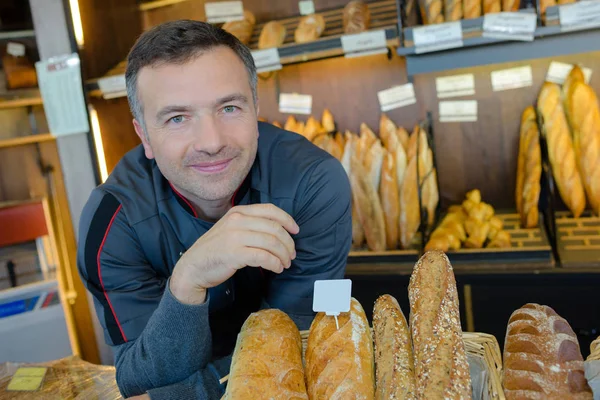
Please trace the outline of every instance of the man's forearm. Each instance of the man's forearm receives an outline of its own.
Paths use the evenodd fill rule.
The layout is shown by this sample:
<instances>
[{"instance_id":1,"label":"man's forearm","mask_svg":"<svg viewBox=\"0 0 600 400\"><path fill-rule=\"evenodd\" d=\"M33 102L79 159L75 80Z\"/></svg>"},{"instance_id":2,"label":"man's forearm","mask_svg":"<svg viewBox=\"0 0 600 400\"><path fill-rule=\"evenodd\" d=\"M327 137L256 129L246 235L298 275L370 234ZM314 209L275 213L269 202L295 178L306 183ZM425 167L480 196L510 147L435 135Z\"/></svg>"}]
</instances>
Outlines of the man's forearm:
<instances>
[{"instance_id":1,"label":"man's forearm","mask_svg":"<svg viewBox=\"0 0 600 400\"><path fill-rule=\"evenodd\" d=\"M142 334L134 341L115 347L115 354L117 374L117 382L122 393L126 396L130 396L142 394L151 389L162 387L186 380L195 373L205 368L211 359L212 345L208 314L208 299L204 304L196 305L188 305L179 302L171 293L167 282L164 295L158 307L150 319Z\"/></svg>"}]
</instances>

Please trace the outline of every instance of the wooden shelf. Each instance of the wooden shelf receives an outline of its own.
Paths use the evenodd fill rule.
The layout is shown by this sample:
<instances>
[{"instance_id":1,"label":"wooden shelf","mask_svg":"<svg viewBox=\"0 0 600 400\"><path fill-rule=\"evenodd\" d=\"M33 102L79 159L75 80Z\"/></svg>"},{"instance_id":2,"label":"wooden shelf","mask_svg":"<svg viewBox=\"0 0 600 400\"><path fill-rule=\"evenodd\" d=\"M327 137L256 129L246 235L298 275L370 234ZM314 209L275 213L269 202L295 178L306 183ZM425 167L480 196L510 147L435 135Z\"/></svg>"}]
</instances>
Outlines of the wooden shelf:
<instances>
[{"instance_id":1,"label":"wooden shelf","mask_svg":"<svg viewBox=\"0 0 600 400\"><path fill-rule=\"evenodd\" d=\"M147 11L172 5L184 2L189 0L156 0L154 1L146 1L139 4L139 10L142 11Z\"/></svg>"},{"instance_id":2,"label":"wooden shelf","mask_svg":"<svg viewBox=\"0 0 600 400\"><path fill-rule=\"evenodd\" d=\"M38 134L19 137L4 139L0 139L0 149L26 145L51 141L55 141L55 137L49 133L44 134Z\"/></svg>"},{"instance_id":3,"label":"wooden shelf","mask_svg":"<svg viewBox=\"0 0 600 400\"><path fill-rule=\"evenodd\" d=\"M7 109L23 107L43 105L43 101L41 97L38 92L38 96L26 97L22 97L8 98L0 96L0 110Z\"/></svg>"}]
</instances>

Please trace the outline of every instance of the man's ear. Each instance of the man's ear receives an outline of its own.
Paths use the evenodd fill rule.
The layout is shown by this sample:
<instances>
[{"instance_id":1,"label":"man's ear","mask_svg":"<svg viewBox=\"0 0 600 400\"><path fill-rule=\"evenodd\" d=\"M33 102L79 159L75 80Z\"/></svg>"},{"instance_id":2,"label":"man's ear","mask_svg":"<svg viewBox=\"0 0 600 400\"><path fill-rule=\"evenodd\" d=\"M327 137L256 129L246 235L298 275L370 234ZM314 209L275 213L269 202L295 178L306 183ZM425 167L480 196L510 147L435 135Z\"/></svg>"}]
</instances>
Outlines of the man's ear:
<instances>
[{"instance_id":1,"label":"man's ear","mask_svg":"<svg viewBox=\"0 0 600 400\"><path fill-rule=\"evenodd\" d=\"M150 145L148 136L147 136L142 127L136 119L133 119L133 125L135 130L143 145L145 152L146 157L149 159L153 159L154 157L152 149Z\"/></svg>"}]
</instances>

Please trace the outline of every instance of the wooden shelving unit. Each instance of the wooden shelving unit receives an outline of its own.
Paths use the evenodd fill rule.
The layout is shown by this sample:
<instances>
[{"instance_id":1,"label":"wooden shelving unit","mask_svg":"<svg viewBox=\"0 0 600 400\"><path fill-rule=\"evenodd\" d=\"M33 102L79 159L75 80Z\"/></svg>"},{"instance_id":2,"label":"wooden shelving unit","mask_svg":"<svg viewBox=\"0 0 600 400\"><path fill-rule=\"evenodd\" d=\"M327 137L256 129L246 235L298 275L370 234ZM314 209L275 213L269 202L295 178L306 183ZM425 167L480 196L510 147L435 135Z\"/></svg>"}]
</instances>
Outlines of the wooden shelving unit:
<instances>
[{"instance_id":1,"label":"wooden shelving unit","mask_svg":"<svg viewBox=\"0 0 600 400\"><path fill-rule=\"evenodd\" d=\"M38 134L19 137L6 139L0 139L0 149L27 145L32 144L54 141L55 137L49 133L44 134Z\"/></svg>"}]
</instances>

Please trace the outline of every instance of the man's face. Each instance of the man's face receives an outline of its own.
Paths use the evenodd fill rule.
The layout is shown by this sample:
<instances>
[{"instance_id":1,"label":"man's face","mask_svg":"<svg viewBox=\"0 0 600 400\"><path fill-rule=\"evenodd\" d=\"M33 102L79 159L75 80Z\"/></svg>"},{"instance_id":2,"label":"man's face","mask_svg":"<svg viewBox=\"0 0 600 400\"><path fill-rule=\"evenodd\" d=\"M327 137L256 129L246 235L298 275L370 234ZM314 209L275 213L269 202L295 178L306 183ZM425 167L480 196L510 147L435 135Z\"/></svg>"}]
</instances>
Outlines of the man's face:
<instances>
[{"instance_id":1,"label":"man's face","mask_svg":"<svg viewBox=\"0 0 600 400\"><path fill-rule=\"evenodd\" d=\"M134 120L134 126L143 143L147 157L155 160L163 175L183 194L199 200L209 201L229 199L247 175L256 157L258 132L256 108L254 104L248 74L243 63L233 51L226 47L216 47L184 64L166 64L143 68L138 77L138 95L142 104L148 137L143 132L138 122Z\"/></svg>"}]
</instances>

